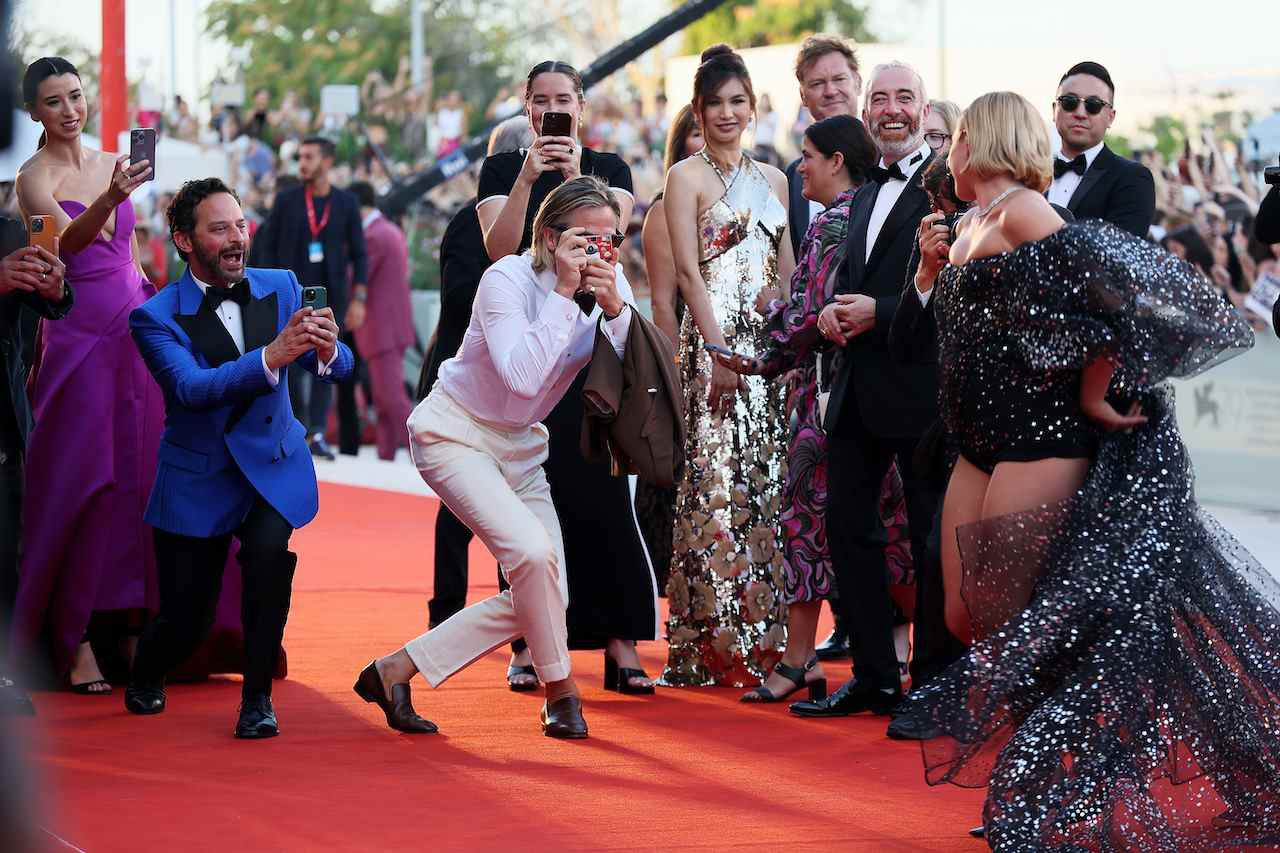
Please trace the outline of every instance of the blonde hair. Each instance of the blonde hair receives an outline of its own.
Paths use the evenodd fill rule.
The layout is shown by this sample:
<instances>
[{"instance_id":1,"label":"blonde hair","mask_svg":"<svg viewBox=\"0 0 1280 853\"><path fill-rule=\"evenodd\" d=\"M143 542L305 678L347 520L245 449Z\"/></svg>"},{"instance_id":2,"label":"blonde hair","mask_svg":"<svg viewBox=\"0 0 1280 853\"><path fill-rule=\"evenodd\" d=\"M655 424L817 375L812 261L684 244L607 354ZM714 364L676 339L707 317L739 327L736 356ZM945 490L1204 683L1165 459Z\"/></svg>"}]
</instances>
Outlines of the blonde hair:
<instances>
[{"instance_id":1,"label":"blonde hair","mask_svg":"<svg viewBox=\"0 0 1280 853\"><path fill-rule=\"evenodd\" d=\"M965 134L971 151L968 168L977 176L987 178L1009 173L1016 181L1037 192L1045 192L1052 180L1052 151L1049 135L1044 120L1027 99L1013 92L1002 91L985 94L974 101L962 114L956 133Z\"/></svg>"},{"instance_id":2,"label":"blonde hair","mask_svg":"<svg viewBox=\"0 0 1280 853\"><path fill-rule=\"evenodd\" d=\"M941 117L949 135L954 135L961 115L961 108L953 102L945 100L936 99L929 101L930 113Z\"/></svg>"},{"instance_id":3,"label":"blonde hair","mask_svg":"<svg viewBox=\"0 0 1280 853\"><path fill-rule=\"evenodd\" d=\"M833 53L837 53L843 56L849 65L851 73L856 77L860 76L856 51L852 43L837 35L818 33L808 37L803 41L795 63L795 77L803 85L805 75L812 65L824 56Z\"/></svg>"},{"instance_id":4,"label":"blonde hair","mask_svg":"<svg viewBox=\"0 0 1280 853\"><path fill-rule=\"evenodd\" d=\"M570 214L577 210L589 208L609 207L620 221L621 209L608 184L596 177L588 175L565 182L553 190L542 203L534 219L531 251L533 268L537 273L553 267L554 248L548 244L545 235L547 229L564 226Z\"/></svg>"}]
</instances>

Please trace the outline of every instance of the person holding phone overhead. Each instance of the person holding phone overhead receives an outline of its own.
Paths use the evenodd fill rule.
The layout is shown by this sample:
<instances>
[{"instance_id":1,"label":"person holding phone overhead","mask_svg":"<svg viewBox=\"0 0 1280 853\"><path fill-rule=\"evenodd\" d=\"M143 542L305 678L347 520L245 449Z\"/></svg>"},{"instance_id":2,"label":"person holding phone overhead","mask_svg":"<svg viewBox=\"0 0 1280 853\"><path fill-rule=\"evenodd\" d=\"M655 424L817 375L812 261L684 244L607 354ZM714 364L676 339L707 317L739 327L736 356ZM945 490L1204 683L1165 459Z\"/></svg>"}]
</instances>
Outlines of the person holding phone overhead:
<instances>
[{"instance_id":1,"label":"person holding phone overhead","mask_svg":"<svg viewBox=\"0 0 1280 853\"><path fill-rule=\"evenodd\" d=\"M154 560L143 512L154 475L163 417L161 394L129 338L127 314L156 292L142 272L130 194L152 175L152 165L90 149L81 142L88 109L79 73L71 63L57 56L35 60L26 70L21 86L27 112L44 127L39 150L20 168L15 186L24 216L46 216L60 235L60 255L66 266L66 280L77 296L76 310L56 323L41 321L30 387L35 426L26 451L25 538L10 653L19 661L31 661L47 637L56 674L78 693L103 694L112 691L88 642L90 623L95 614L128 613L126 634L140 623Z\"/></svg>"},{"instance_id":2,"label":"person holding phone overhead","mask_svg":"<svg viewBox=\"0 0 1280 853\"><path fill-rule=\"evenodd\" d=\"M580 451L585 370L543 421L550 433L548 460L544 466L564 536L569 586L569 648L578 649L605 648L607 669L615 666L628 674L616 683L621 691L651 693L653 687L641 667L634 642L657 639L658 617L656 580L634 517L628 479L611 476L608 465L587 463ZM529 149L487 156L481 170L476 211L490 261L525 251L532 244L534 216L550 193L569 180L590 174L605 182L619 207L618 236L624 233L634 207L630 167L617 155L584 148L578 138L585 100L580 74L569 64L551 60L534 65L527 78L525 110L536 137ZM513 689L535 689L537 682L528 652L518 641L507 680ZM609 557L603 558L599 544L609 542Z\"/></svg>"},{"instance_id":3,"label":"person holding phone overhead","mask_svg":"<svg viewBox=\"0 0 1280 853\"><path fill-rule=\"evenodd\" d=\"M788 232L787 185L783 172L747 157L740 143L756 105L750 76L741 57L723 43L704 51L694 79L693 109L704 135L704 148L669 170L663 197L679 292L688 306L677 342L687 430L684 480L678 484L674 557L667 585L669 656L662 683L680 686L756 686L767 677L786 647L786 607L782 600L784 560L778 536L787 433L784 385L756 377L742 377L714 361L703 346L757 351L767 347L766 321L759 310L793 274L794 260Z\"/></svg>"}]
</instances>

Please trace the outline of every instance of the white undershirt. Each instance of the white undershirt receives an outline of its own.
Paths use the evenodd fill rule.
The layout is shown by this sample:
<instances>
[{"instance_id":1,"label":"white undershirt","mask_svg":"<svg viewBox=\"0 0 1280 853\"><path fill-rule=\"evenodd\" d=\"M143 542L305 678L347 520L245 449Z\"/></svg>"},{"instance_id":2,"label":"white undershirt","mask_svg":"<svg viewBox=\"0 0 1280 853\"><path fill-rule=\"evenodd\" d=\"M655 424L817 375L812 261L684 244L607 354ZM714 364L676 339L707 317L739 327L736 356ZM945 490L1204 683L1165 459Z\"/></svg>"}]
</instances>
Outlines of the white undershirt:
<instances>
[{"instance_id":1,"label":"white undershirt","mask_svg":"<svg viewBox=\"0 0 1280 853\"><path fill-rule=\"evenodd\" d=\"M592 354L597 326L601 328L620 358L624 356L632 309L626 306L614 320L605 320L598 304L588 316L573 301L555 292L556 278L554 270L534 271L530 252L498 259L482 276L473 307L470 323L457 355L442 364L437 385L472 416L503 429L524 429L544 419L562 398ZM629 305L634 299L632 289L619 265L615 268L618 295Z\"/></svg>"},{"instance_id":2,"label":"white undershirt","mask_svg":"<svg viewBox=\"0 0 1280 853\"><path fill-rule=\"evenodd\" d=\"M1083 179L1083 175L1080 175L1073 171L1067 171L1060 177L1054 178L1047 193L1048 202L1067 208L1068 203ZM1091 167L1094 161L1104 146L1104 141L1099 143L1083 152L1086 160L1087 168ZM1056 160L1071 162L1059 151L1055 156Z\"/></svg>"},{"instance_id":3,"label":"white undershirt","mask_svg":"<svg viewBox=\"0 0 1280 853\"><path fill-rule=\"evenodd\" d=\"M931 151L927 143L922 143L920 147L897 161L899 167L907 180L890 179L880 186L868 224L866 236L866 260L869 260L881 230L890 213L916 172L930 155ZM882 157L879 164L883 169L887 165Z\"/></svg>"},{"instance_id":4,"label":"white undershirt","mask_svg":"<svg viewBox=\"0 0 1280 853\"><path fill-rule=\"evenodd\" d=\"M232 300L225 298L214 311L231 337L238 351L244 355L245 347L241 306ZM279 372L268 367L266 360L266 346L262 350L262 363L264 372L270 384L274 387L279 383ZM335 346L333 355L322 365L318 364L317 375L324 376L330 372L331 366L337 355L337 347ZM211 285L205 283L193 275L191 275L203 295Z\"/></svg>"}]
</instances>

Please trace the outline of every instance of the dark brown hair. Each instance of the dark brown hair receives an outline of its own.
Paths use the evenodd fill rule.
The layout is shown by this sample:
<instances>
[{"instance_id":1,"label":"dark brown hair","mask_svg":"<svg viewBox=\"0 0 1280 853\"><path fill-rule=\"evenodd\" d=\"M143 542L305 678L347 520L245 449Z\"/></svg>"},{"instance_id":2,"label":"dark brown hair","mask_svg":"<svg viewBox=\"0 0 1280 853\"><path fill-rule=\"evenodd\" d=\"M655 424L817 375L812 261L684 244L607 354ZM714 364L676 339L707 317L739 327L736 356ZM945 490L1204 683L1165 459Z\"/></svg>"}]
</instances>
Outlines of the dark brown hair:
<instances>
[{"instance_id":1,"label":"dark brown hair","mask_svg":"<svg viewBox=\"0 0 1280 853\"><path fill-rule=\"evenodd\" d=\"M812 65L821 58L831 53L838 53L846 59L851 72L855 77L859 77L859 65L855 49L844 39L835 35L821 33L808 36L802 44L795 63L795 76L803 86L804 76Z\"/></svg>"},{"instance_id":2,"label":"dark brown hair","mask_svg":"<svg viewBox=\"0 0 1280 853\"><path fill-rule=\"evenodd\" d=\"M921 176L921 185L929 198L933 208L938 209L938 200L945 200L958 210L964 210L969 205L958 198L955 187L954 178L948 167L946 158L935 156L924 170Z\"/></svg>"},{"instance_id":3,"label":"dark brown hair","mask_svg":"<svg viewBox=\"0 0 1280 853\"><path fill-rule=\"evenodd\" d=\"M710 47L703 51L700 58L701 62L695 74L693 84L694 90L692 104L696 115L701 115L703 104L707 98L711 97L727 82L733 79L741 80L749 98L752 109L756 107L756 98L749 73L743 60L729 45L721 43Z\"/></svg>"},{"instance_id":4,"label":"dark brown hair","mask_svg":"<svg viewBox=\"0 0 1280 853\"><path fill-rule=\"evenodd\" d=\"M805 135L824 156L831 157L838 151L842 154L844 165L854 186L859 186L865 182L872 166L876 164L880 156L869 134L860 120L847 115L836 115L810 125L805 131Z\"/></svg>"},{"instance_id":5,"label":"dark brown hair","mask_svg":"<svg viewBox=\"0 0 1280 853\"><path fill-rule=\"evenodd\" d=\"M685 150L685 142L690 132L697 124L691 105L685 104L677 113L670 127L665 145L664 168L664 173L668 171L678 162L684 159L694 152Z\"/></svg>"},{"instance_id":6,"label":"dark brown hair","mask_svg":"<svg viewBox=\"0 0 1280 853\"><path fill-rule=\"evenodd\" d=\"M548 60L537 64L530 71L526 81L526 100L532 97L533 84L536 78L545 73L555 73L562 74L570 78L580 99L585 99L582 79L580 73L570 64L555 60Z\"/></svg>"},{"instance_id":7,"label":"dark brown hair","mask_svg":"<svg viewBox=\"0 0 1280 853\"><path fill-rule=\"evenodd\" d=\"M240 199L237 193L219 178L213 177L189 181L183 184L172 200L166 213L171 238L178 233L190 234L194 232L197 222L196 211L200 203L210 196L224 193L232 196L239 205ZM184 263L188 259L188 254L178 247L175 240L174 246Z\"/></svg>"},{"instance_id":8,"label":"dark brown hair","mask_svg":"<svg viewBox=\"0 0 1280 853\"><path fill-rule=\"evenodd\" d=\"M39 84L49 77L71 74L80 79L79 71L72 63L61 57L43 57L31 63L26 69L22 81L22 94L24 107L29 111L35 110ZM37 149L43 148L46 142L46 135L42 132L38 142Z\"/></svg>"}]
</instances>

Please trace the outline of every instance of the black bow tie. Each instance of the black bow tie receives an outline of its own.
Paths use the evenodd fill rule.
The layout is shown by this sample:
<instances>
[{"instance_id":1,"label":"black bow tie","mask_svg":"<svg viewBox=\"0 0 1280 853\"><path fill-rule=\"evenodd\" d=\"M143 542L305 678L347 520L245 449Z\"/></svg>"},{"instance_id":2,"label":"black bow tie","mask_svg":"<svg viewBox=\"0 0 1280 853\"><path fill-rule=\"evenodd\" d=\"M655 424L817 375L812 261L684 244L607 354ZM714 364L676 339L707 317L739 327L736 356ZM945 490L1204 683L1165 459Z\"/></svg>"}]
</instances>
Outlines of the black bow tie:
<instances>
[{"instance_id":1,"label":"black bow tie","mask_svg":"<svg viewBox=\"0 0 1280 853\"><path fill-rule=\"evenodd\" d=\"M876 165L871 167L871 178L878 184L882 185L891 179L905 182L907 178L897 162L886 168Z\"/></svg>"},{"instance_id":2,"label":"black bow tie","mask_svg":"<svg viewBox=\"0 0 1280 853\"><path fill-rule=\"evenodd\" d=\"M1087 170L1088 164L1085 154L1080 154L1072 160L1068 161L1059 157L1054 159L1054 175L1055 179L1061 177L1069 171L1073 171L1078 175L1083 176Z\"/></svg>"},{"instance_id":3,"label":"black bow tie","mask_svg":"<svg viewBox=\"0 0 1280 853\"><path fill-rule=\"evenodd\" d=\"M226 300L232 301L243 307L251 301L251 293L247 279L243 279L230 288L210 286L205 290L205 297L211 308L216 310Z\"/></svg>"}]
</instances>

